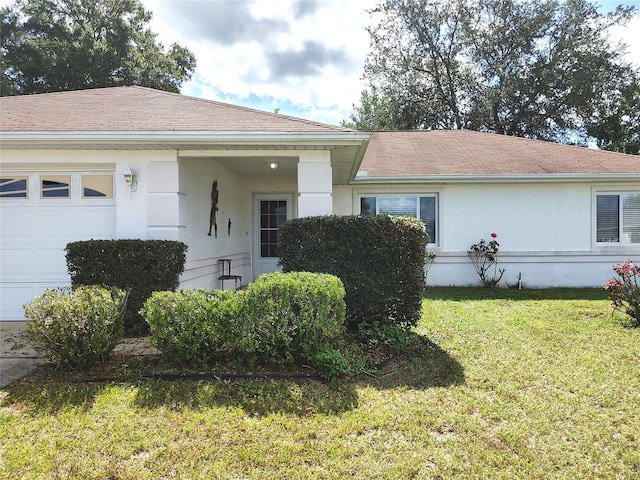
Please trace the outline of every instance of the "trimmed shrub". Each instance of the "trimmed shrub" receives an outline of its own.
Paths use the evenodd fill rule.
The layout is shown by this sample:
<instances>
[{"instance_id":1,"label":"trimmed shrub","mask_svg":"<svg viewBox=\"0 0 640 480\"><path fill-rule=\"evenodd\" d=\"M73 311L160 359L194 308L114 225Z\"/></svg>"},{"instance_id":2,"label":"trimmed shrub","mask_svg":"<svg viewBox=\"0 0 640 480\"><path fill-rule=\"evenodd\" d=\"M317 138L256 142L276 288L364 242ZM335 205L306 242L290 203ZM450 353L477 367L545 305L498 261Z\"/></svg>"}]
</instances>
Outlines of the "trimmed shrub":
<instances>
[{"instance_id":1,"label":"trimmed shrub","mask_svg":"<svg viewBox=\"0 0 640 480\"><path fill-rule=\"evenodd\" d=\"M165 354L187 364L203 365L225 356L231 356L245 364L271 364L282 365L311 360L318 352L327 351L340 345L343 339L345 310L344 298L345 292L341 281L335 276L300 272L286 274L276 273L263 275L250 284L246 292L201 290L173 292L156 292L145 303L141 313L150 325L153 344Z\"/></svg>"},{"instance_id":2,"label":"trimmed shrub","mask_svg":"<svg viewBox=\"0 0 640 480\"><path fill-rule=\"evenodd\" d=\"M374 217L358 216L341 216L311 217L294 219L281 226L278 233L280 262L285 272L296 271L306 271L332 274L338 276L344 284L346 291L347 323L350 329L357 330L360 324L393 323L408 328L415 325L420 318L422 297L425 285L424 273L426 257L427 235L424 225L420 220L406 217L392 217L383 215Z\"/></svg>"},{"instance_id":3,"label":"trimmed shrub","mask_svg":"<svg viewBox=\"0 0 640 480\"><path fill-rule=\"evenodd\" d=\"M94 363L106 360L111 354L123 332L122 320L127 299L127 292L117 289L109 289L97 286L84 286L75 288L68 287L55 290L46 290L43 294L24 306L25 315L27 319L27 337L35 350L45 355L48 360L57 366L66 369L80 369L88 367Z\"/></svg>"},{"instance_id":4,"label":"trimmed shrub","mask_svg":"<svg viewBox=\"0 0 640 480\"><path fill-rule=\"evenodd\" d=\"M150 327L152 344L165 354L183 363L194 365L206 365L228 353L237 340L238 330L235 322L238 304L235 291L182 290L178 292L155 292L146 301L140 312Z\"/></svg>"},{"instance_id":5,"label":"trimmed shrub","mask_svg":"<svg viewBox=\"0 0 640 480\"><path fill-rule=\"evenodd\" d=\"M316 353L336 345L342 339L345 315L345 291L342 283L336 276L303 272L281 273L277 272L259 276L249 287L241 299L241 321L243 328L240 339L242 350L253 356L255 361L277 364L288 364L303 360L310 360Z\"/></svg>"},{"instance_id":6,"label":"trimmed shrub","mask_svg":"<svg viewBox=\"0 0 640 480\"><path fill-rule=\"evenodd\" d=\"M125 334L140 334L148 332L148 327L138 312L147 298L155 291L176 290L179 284L179 276L184 270L187 246L183 242L154 240L92 240L69 243L66 248L66 262L73 286L99 284L129 290L129 296L124 321Z\"/></svg>"}]
</instances>

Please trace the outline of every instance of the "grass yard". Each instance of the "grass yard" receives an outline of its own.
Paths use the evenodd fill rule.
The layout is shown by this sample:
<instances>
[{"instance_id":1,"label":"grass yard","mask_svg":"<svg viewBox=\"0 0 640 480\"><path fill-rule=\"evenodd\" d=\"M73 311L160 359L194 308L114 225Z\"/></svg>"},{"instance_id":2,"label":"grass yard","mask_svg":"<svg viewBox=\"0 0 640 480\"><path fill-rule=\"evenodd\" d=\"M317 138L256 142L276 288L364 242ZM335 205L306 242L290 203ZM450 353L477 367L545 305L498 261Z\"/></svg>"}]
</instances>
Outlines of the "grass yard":
<instances>
[{"instance_id":1,"label":"grass yard","mask_svg":"<svg viewBox=\"0 0 640 480\"><path fill-rule=\"evenodd\" d=\"M624 328L622 314L613 314L603 290L508 290L429 288L423 307L424 315L417 332L426 338L422 345L389 362L375 377L343 382L336 388L320 382L273 380L231 382L138 380L135 373L149 367L140 358L108 367L121 378L109 383L84 383L81 376L65 375L44 368L0 391L0 478L50 479L243 478L394 479L421 478L554 479L634 479L640 476L640 329Z\"/></svg>"}]
</instances>

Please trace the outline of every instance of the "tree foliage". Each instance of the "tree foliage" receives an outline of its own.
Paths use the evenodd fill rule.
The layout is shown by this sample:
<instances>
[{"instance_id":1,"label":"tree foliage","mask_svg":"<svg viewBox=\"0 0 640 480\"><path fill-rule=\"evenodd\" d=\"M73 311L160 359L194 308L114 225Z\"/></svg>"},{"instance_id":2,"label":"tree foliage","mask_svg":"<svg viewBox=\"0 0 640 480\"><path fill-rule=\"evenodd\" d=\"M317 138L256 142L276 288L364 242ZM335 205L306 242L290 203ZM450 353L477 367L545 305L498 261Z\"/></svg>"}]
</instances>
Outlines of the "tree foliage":
<instances>
[{"instance_id":1,"label":"tree foliage","mask_svg":"<svg viewBox=\"0 0 640 480\"><path fill-rule=\"evenodd\" d=\"M140 85L178 93L181 83L190 79L196 63L195 56L187 49L174 42L165 53L163 45L156 40L157 35L147 27L152 15L138 0L17 0L15 4L1 9L1 95L26 94L122 85Z\"/></svg>"},{"instance_id":2,"label":"tree foliage","mask_svg":"<svg viewBox=\"0 0 640 480\"><path fill-rule=\"evenodd\" d=\"M385 0L370 13L377 21L370 29L371 49L365 64L365 78L369 84L352 116L354 127L367 130L420 129L469 129L558 141L575 140L575 131L584 133L587 125L602 116L603 99L609 99L609 113L615 112L615 101L625 95L611 93L621 88L622 73L635 78L639 76L622 59L623 46L608 42L609 27L626 23L634 12L633 7L619 7L612 13L603 16L588 0Z\"/></svg>"},{"instance_id":3,"label":"tree foliage","mask_svg":"<svg viewBox=\"0 0 640 480\"><path fill-rule=\"evenodd\" d=\"M603 100L601 107L587 125L587 133L597 140L598 147L602 149L624 153L640 155L640 79L628 70L626 75L622 74L619 80L619 87L611 91Z\"/></svg>"}]
</instances>

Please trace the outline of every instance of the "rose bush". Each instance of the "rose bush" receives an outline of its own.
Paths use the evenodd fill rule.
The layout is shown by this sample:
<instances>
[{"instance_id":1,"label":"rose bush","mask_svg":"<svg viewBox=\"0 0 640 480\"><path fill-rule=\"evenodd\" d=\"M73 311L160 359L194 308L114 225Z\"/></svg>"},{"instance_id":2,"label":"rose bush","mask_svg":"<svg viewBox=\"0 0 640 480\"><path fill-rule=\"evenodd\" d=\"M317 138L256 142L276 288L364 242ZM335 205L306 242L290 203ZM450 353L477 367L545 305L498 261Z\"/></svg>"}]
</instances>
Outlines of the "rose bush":
<instances>
[{"instance_id":1,"label":"rose bush","mask_svg":"<svg viewBox=\"0 0 640 480\"><path fill-rule=\"evenodd\" d=\"M604 285L604 289L609 293L609 298L614 309L627 314L631 317L633 326L640 327L640 265L629 259L622 264L618 264L613 267L614 272L618 275L618 278L612 278Z\"/></svg>"},{"instance_id":2,"label":"rose bush","mask_svg":"<svg viewBox=\"0 0 640 480\"><path fill-rule=\"evenodd\" d=\"M496 233L491 233L492 240L488 242L482 239L477 243L471 246L467 253L476 271L479 276L483 286L488 287L494 287L498 285L505 271L504 269L498 269L497 264L497 254L499 250L499 245Z\"/></svg>"}]
</instances>

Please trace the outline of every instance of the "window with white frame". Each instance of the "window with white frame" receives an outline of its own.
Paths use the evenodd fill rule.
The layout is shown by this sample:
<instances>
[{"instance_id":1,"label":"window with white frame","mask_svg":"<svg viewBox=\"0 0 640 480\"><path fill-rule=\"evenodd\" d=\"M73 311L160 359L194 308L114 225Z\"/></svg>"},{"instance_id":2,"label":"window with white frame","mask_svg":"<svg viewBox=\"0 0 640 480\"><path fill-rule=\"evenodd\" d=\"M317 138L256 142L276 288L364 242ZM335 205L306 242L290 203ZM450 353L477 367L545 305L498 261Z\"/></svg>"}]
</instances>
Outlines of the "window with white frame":
<instances>
[{"instance_id":1,"label":"window with white frame","mask_svg":"<svg viewBox=\"0 0 640 480\"><path fill-rule=\"evenodd\" d=\"M437 211L437 194L363 194L360 198L360 215L371 216L383 214L403 216L409 216L421 219L425 224L429 239L429 243L438 244Z\"/></svg>"},{"instance_id":2,"label":"window with white frame","mask_svg":"<svg viewBox=\"0 0 640 480\"><path fill-rule=\"evenodd\" d=\"M601 192L596 195L596 243L636 244L640 243L640 192Z\"/></svg>"}]
</instances>

